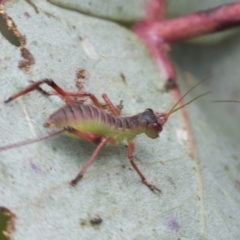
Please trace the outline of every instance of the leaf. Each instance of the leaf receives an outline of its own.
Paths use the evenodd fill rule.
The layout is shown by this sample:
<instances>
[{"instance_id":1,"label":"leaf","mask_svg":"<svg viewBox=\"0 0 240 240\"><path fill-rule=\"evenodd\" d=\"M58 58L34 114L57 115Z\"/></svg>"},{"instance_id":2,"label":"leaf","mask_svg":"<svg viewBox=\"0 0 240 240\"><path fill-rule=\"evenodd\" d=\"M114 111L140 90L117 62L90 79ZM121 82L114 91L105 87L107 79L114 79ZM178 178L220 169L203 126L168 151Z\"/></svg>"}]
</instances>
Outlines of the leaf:
<instances>
[{"instance_id":1,"label":"leaf","mask_svg":"<svg viewBox=\"0 0 240 240\"><path fill-rule=\"evenodd\" d=\"M164 128L160 138L153 140L141 135L136 140L135 158L139 167L150 182L163 190L162 194L154 194L142 184L138 176L129 164L124 143L116 147L105 148L76 187L71 187L69 181L75 176L94 150L94 146L78 139L72 139L63 135L34 144L0 153L0 206L7 208L16 215L15 230L12 234L13 239L175 239L238 239L240 235L239 230L239 206L240 202L239 177L239 129L237 124L240 106L236 104L214 104L209 102L210 97L195 102L188 107L188 116L191 122L194 142L190 143L181 113L177 112L173 114ZM128 115L140 112L149 107L157 111L168 111L174 103L170 94L162 91L163 80L146 48L134 34L115 23L91 17L57 7L41 0L32 6L25 1L7 2L6 12L13 20L19 32L26 43L19 49L1 36L0 43L3 50L1 57L1 86L0 90L1 102L12 94L35 80L50 78L66 90L77 91L75 84L76 76L79 69L86 69L89 76L83 83L84 89L93 93L99 98L104 91L116 105L124 99L123 115ZM180 82L188 90L192 85L186 83L184 71L190 71L193 76L190 80L199 79L211 72L213 77L208 83L215 93L211 98L237 98L239 69L239 38L212 47L199 47L180 45L174 49L174 57L179 67ZM57 96L45 97L39 92L35 91L7 104L0 103L0 124L1 146L44 134L49 131L42 126L47 117L64 103ZM91 225L91 219L102 218L100 225ZM198 90L191 94L197 96Z\"/></svg>"},{"instance_id":2,"label":"leaf","mask_svg":"<svg viewBox=\"0 0 240 240\"><path fill-rule=\"evenodd\" d=\"M66 0L48 0L52 3L64 8L71 9L78 11L85 14L90 15L97 17L108 19L121 22L133 22L141 19L144 15L144 10L145 2L144 0L132 1L127 0L117 1L97 1L99 0L91 1L84 1L70 0L72 1Z\"/></svg>"}]
</instances>

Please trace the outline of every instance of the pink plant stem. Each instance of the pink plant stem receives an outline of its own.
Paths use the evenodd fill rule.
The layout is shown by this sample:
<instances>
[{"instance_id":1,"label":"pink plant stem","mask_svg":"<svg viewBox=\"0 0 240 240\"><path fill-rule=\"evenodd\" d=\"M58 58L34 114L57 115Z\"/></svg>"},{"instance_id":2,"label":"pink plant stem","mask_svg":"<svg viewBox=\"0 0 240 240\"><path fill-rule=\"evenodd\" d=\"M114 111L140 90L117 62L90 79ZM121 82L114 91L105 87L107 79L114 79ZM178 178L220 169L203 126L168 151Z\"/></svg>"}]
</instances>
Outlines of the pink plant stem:
<instances>
[{"instance_id":1,"label":"pink plant stem","mask_svg":"<svg viewBox=\"0 0 240 240\"><path fill-rule=\"evenodd\" d=\"M154 37L161 38L165 41L169 43L177 42L210 33L212 33L239 26L240 26L240 2L237 3L229 4L218 7L210 10L202 11L174 19L160 21L156 21L150 26L148 31L150 36L153 35Z\"/></svg>"},{"instance_id":2,"label":"pink plant stem","mask_svg":"<svg viewBox=\"0 0 240 240\"><path fill-rule=\"evenodd\" d=\"M167 20L163 20L165 9L160 9L165 7L165 0L148 0L146 8L146 17L134 26L133 31L140 36L147 46L151 54L153 55L160 70L163 74L166 81L166 88L170 88L176 85L176 75L175 70L168 56L168 52L170 51L170 44L178 42L206 34L213 33L239 26L240 26L240 2L233 3L224 5L208 10L201 11L178 18Z\"/></svg>"}]
</instances>

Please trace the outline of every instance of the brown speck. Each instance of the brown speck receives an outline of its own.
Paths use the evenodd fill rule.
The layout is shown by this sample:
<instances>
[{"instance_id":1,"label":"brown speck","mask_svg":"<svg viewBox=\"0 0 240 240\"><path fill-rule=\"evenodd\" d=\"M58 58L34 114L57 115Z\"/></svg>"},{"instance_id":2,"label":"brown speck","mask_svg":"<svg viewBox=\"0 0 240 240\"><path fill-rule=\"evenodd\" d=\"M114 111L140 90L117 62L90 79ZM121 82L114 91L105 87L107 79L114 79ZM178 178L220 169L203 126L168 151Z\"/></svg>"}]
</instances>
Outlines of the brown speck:
<instances>
[{"instance_id":1,"label":"brown speck","mask_svg":"<svg viewBox=\"0 0 240 240\"><path fill-rule=\"evenodd\" d=\"M15 229L15 221L16 217L15 214L14 214L8 209L4 207L0 207L0 212L2 212L8 219L6 228L3 232L3 234L6 238L10 240L11 239L11 235L12 233Z\"/></svg>"},{"instance_id":2,"label":"brown speck","mask_svg":"<svg viewBox=\"0 0 240 240\"><path fill-rule=\"evenodd\" d=\"M122 73L120 73L120 77L122 81L125 85L127 85L126 78L124 74Z\"/></svg>"},{"instance_id":3,"label":"brown speck","mask_svg":"<svg viewBox=\"0 0 240 240\"><path fill-rule=\"evenodd\" d=\"M27 3L32 7L33 7L33 8L38 15L39 12L37 6L30 0L26 0Z\"/></svg>"},{"instance_id":4,"label":"brown speck","mask_svg":"<svg viewBox=\"0 0 240 240\"><path fill-rule=\"evenodd\" d=\"M102 223L103 219L102 221L102 218L98 217L95 217L90 220L90 224L94 225L98 225Z\"/></svg>"},{"instance_id":5,"label":"brown speck","mask_svg":"<svg viewBox=\"0 0 240 240\"><path fill-rule=\"evenodd\" d=\"M88 74L87 70L83 69L79 69L76 73L76 78L75 83L76 81L76 87L81 91L83 89L83 85L84 81L88 78Z\"/></svg>"},{"instance_id":6,"label":"brown speck","mask_svg":"<svg viewBox=\"0 0 240 240\"><path fill-rule=\"evenodd\" d=\"M21 56L24 58L21 60L20 60L18 65L19 69L20 69L26 73L29 73L31 70L32 65L35 64L35 60L33 56L27 48L23 47L20 48L21 52Z\"/></svg>"},{"instance_id":7,"label":"brown speck","mask_svg":"<svg viewBox=\"0 0 240 240\"><path fill-rule=\"evenodd\" d=\"M7 27L7 31L11 33L7 35L9 35L12 34L13 36L6 37L10 42L11 43L19 47L20 46L24 46L26 44L26 40L21 34L18 30L15 24L11 18L5 13L4 6L2 5L0 5L0 12L1 16L5 22L5 23ZM11 42L10 39L12 37L16 38L16 43ZM3 25L4 27L4 24Z\"/></svg>"},{"instance_id":8,"label":"brown speck","mask_svg":"<svg viewBox=\"0 0 240 240\"><path fill-rule=\"evenodd\" d=\"M25 72L28 73L32 70L31 69L32 66L35 62L33 55L30 52L25 46L26 46L26 37L21 34L18 30L16 25L10 17L5 13L4 8L1 4L0 9L0 13L2 17L6 22L7 27L8 29L13 35L17 40L19 43L20 44L15 46L18 46L20 48L21 54L21 55L24 59L19 61L18 67ZM26 1L29 3L30 3L30 1Z\"/></svg>"},{"instance_id":9,"label":"brown speck","mask_svg":"<svg viewBox=\"0 0 240 240\"><path fill-rule=\"evenodd\" d=\"M87 225L86 220L82 219L80 221L80 225L83 227Z\"/></svg>"},{"instance_id":10,"label":"brown speck","mask_svg":"<svg viewBox=\"0 0 240 240\"><path fill-rule=\"evenodd\" d=\"M27 18L31 17L29 16L31 15L27 12L24 12L24 16Z\"/></svg>"},{"instance_id":11,"label":"brown speck","mask_svg":"<svg viewBox=\"0 0 240 240\"><path fill-rule=\"evenodd\" d=\"M46 11L43 11L44 14L49 18L53 18L57 20L59 20L59 17L58 17L51 13Z\"/></svg>"}]
</instances>

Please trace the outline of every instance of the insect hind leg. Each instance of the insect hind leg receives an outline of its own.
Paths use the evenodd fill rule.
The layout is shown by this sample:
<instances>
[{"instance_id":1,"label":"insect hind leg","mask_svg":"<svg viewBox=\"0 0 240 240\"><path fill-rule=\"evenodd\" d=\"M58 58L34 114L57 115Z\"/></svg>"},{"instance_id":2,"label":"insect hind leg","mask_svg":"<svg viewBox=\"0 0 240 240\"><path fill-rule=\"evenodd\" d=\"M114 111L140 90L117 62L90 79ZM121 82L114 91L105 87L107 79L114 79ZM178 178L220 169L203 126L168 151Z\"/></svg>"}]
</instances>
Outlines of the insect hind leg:
<instances>
[{"instance_id":1,"label":"insect hind leg","mask_svg":"<svg viewBox=\"0 0 240 240\"><path fill-rule=\"evenodd\" d=\"M39 87L40 85L45 83L46 84L53 88L65 101L67 103L72 103L75 101L60 87L51 79L43 79L35 82L34 82L25 88L21 90L14 94L6 100L5 99L4 103L7 103L23 95L27 94L27 93L37 89L39 90Z\"/></svg>"}]
</instances>

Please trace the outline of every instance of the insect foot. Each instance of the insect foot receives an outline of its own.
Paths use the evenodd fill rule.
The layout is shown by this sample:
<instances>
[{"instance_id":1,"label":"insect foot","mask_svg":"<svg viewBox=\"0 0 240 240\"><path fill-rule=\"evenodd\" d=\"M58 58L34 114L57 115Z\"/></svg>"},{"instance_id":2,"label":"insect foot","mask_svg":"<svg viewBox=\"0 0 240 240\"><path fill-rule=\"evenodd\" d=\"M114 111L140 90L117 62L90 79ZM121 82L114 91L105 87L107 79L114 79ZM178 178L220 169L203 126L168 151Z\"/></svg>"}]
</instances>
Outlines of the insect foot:
<instances>
[{"instance_id":1,"label":"insect foot","mask_svg":"<svg viewBox=\"0 0 240 240\"><path fill-rule=\"evenodd\" d=\"M77 177L75 179L71 180L70 184L73 186L75 186L78 182L79 181L80 181L83 176L81 175L77 175Z\"/></svg>"},{"instance_id":2,"label":"insect foot","mask_svg":"<svg viewBox=\"0 0 240 240\"><path fill-rule=\"evenodd\" d=\"M143 182L146 186L150 188L151 191L154 191L155 190L161 193L162 191L154 185L149 183L145 180Z\"/></svg>"}]
</instances>

